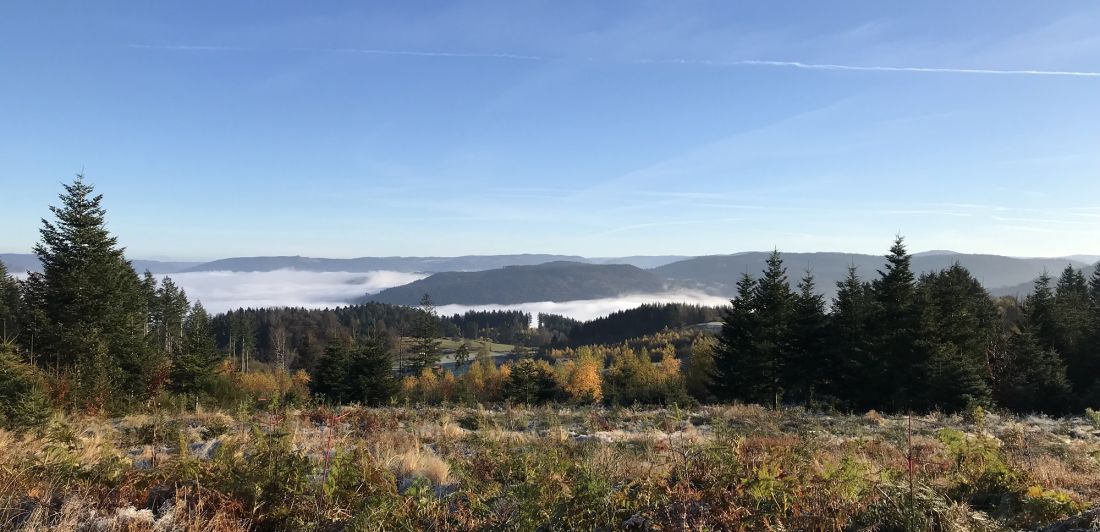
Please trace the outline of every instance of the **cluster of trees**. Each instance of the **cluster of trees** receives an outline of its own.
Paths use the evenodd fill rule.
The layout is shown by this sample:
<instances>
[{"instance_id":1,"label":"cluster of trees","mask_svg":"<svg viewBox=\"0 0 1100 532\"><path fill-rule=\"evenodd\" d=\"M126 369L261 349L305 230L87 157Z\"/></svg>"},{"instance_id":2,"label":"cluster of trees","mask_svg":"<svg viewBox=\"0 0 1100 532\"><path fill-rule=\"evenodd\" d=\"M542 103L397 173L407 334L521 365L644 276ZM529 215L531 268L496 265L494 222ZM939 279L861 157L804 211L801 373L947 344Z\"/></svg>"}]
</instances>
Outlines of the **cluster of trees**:
<instances>
[{"instance_id":1,"label":"cluster of trees","mask_svg":"<svg viewBox=\"0 0 1100 532\"><path fill-rule=\"evenodd\" d=\"M0 426L35 418L45 403L95 411L122 409L168 392L187 397L237 398L242 391L264 398L320 396L335 402L441 401L600 402L615 404L731 401L820 404L855 410L957 410L976 404L995 404L1018 411L1063 412L1100 405L1100 270L1090 274L1068 267L1056 281L1044 274L1023 302L1013 298L993 299L967 270L959 265L916 276L901 237L896 241L875 279L865 282L852 267L830 304L817 291L809 271L792 288L780 253L774 252L760 276L742 275L735 298L726 310L688 305L647 305L584 323L555 315L539 314L539 330L530 330L531 315L512 311L474 312L440 318L426 296L418 309L371 302L335 309L241 309L212 317L170 279L137 274L106 227L101 198L80 176L66 187L52 220L44 220L36 252L43 270L17 282L0 263ZM510 341L543 348L540 353L518 346L511 362L498 366L486 350L474 355L465 343L455 351L456 372L441 369L442 336ZM717 340L677 327L720 319L724 322Z\"/></svg>"},{"instance_id":2,"label":"cluster of trees","mask_svg":"<svg viewBox=\"0 0 1100 532\"><path fill-rule=\"evenodd\" d=\"M417 330L426 328L424 309L373 302L330 309L281 308L239 309L212 317L218 348L245 366L250 360L277 365L282 363L286 368L312 370L329 343L350 343L373 340L400 351L401 338L417 335ZM469 311L449 316L430 315L430 329L435 336L481 339L510 344L537 345L537 334L530 329L531 314L517 311Z\"/></svg>"},{"instance_id":3,"label":"cluster of trees","mask_svg":"<svg viewBox=\"0 0 1100 532\"><path fill-rule=\"evenodd\" d=\"M181 394L196 393L208 384L218 359L209 317L201 305L190 305L184 292L168 279L159 282L150 275L139 276L123 255L123 250L107 230L100 196L80 177L65 187L61 206L50 207L55 219L44 220L35 252L42 265L42 272L31 273L23 282L16 282L4 270L0 279L0 324L6 354L19 353L21 360L52 380L53 401L66 405L97 411L148 399L166 387Z\"/></svg>"},{"instance_id":4,"label":"cluster of trees","mask_svg":"<svg viewBox=\"0 0 1100 532\"><path fill-rule=\"evenodd\" d=\"M1068 266L1054 288L1046 274L1037 281L1034 293L1021 302L1013 298L993 299L966 269L958 265L917 277L911 269L909 255L900 236L886 257L886 267L870 282L862 280L852 267L828 310L808 271L792 289L780 253L773 253L759 279L744 274L725 317L709 388L717 399L767 403L826 403L851 409L922 410L957 410L976 404L997 404L1020 411L1064 412L1097 402L1100 352L1100 273L1094 273L1089 283L1082 272Z\"/></svg>"},{"instance_id":5,"label":"cluster of trees","mask_svg":"<svg viewBox=\"0 0 1100 532\"><path fill-rule=\"evenodd\" d=\"M721 308L679 303L666 303L664 304L644 304L635 308L615 312L606 316L583 322L559 315L539 313L538 317L539 329L549 335L550 343L555 346L579 346L593 344L612 344L656 333L665 329L722 320Z\"/></svg>"},{"instance_id":6,"label":"cluster of trees","mask_svg":"<svg viewBox=\"0 0 1100 532\"><path fill-rule=\"evenodd\" d=\"M377 405L392 401L419 403L491 403L505 401L530 404L550 402L566 402L583 404L600 403L622 405L641 404L684 404L690 401L687 385L688 381L672 343L660 343L638 349L626 344L611 346L592 346L556 351L557 359L531 356L499 364L485 356L478 357L464 373L427 368L396 381L391 373L371 372L362 368L380 368L388 364L387 351L374 346L337 348L327 351L314 376L313 390L333 402L358 402Z\"/></svg>"}]
</instances>

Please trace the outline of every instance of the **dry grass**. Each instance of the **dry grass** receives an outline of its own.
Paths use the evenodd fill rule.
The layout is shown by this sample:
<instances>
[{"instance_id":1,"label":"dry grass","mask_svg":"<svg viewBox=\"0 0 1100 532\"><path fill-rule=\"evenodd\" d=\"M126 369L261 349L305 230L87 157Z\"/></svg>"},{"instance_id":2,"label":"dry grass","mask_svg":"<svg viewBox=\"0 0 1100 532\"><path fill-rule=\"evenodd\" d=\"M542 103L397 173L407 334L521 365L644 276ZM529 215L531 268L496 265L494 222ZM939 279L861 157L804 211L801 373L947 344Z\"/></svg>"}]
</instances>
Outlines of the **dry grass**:
<instances>
[{"instance_id":1,"label":"dry grass","mask_svg":"<svg viewBox=\"0 0 1100 532\"><path fill-rule=\"evenodd\" d=\"M42 431L18 434L0 431L0 530L247 530L253 526L281 529L342 523L348 527L357 516L369 516L382 529L615 528L634 518L665 529L879 529L895 526L905 507L908 456L914 456L914 481L930 495L920 501L941 529L972 527L1030 528L1078 508L1100 504L1100 439L1083 421L990 416L981 426L955 416L914 417L914 435L907 437L907 418L870 413L859 416L820 416L797 410L779 412L751 405L726 405L685 412L673 409L525 408L387 408L252 414L240 419L222 412L202 411L171 416L160 413L114 419L60 417ZM262 503L246 501L255 481L286 474L287 499L269 492ZM179 487L163 509L149 506L149 493L164 486ZM264 462L257 460L267 439L283 434L288 443ZM1009 477L988 477L985 467L1003 463ZM948 449L941 434L944 429L956 430L956 449ZM1002 507L982 505L989 498L1019 502ZM434 490L406 492L421 480ZM1031 513L1002 513L1008 508L1032 508ZM345 457L341 470L331 469L337 456ZM1049 498L1027 502L1030 491ZM298 460L296 477L290 476L291 459ZM325 480L338 472L336 484Z\"/></svg>"}]
</instances>

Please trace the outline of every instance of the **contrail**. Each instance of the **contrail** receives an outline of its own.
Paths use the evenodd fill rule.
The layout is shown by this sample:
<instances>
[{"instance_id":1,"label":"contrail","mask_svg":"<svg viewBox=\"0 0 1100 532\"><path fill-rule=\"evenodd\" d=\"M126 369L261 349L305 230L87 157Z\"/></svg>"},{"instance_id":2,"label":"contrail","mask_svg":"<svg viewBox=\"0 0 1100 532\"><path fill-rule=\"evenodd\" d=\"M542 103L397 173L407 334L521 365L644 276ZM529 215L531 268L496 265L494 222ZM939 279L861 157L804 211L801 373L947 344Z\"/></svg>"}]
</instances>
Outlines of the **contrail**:
<instances>
[{"instance_id":1,"label":"contrail","mask_svg":"<svg viewBox=\"0 0 1100 532\"><path fill-rule=\"evenodd\" d=\"M733 67L738 66L765 66L819 70L886 72L942 73L951 74L1015 75L1086 77L1100 77L1100 72L1088 71L1019 70L964 68L875 66L809 63L793 61L753 60L723 61L688 59L644 59L633 61L637 63L659 63Z\"/></svg>"},{"instance_id":2,"label":"contrail","mask_svg":"<svg viewBox=\"0 0 1100 532\"><path fill-rule=\"evenodd\" d=\"M581 61L591 63L663 64L696 65L718 67L749 67L753 66L842 71L925 73L954 74L1082 77L1100 77L1100 72L1092 71L1038 70L1032 69L1012 70L1004 69L964 68L872 65L868 66L821 63L808 63L797 61L751 60L719 61L715 60L678 58L666 59L605 60L590 57L574 58L505 53L478 53L384 49L336 48L314 48L302 47L280 48L257 48L203 45L170 45L128 44L127 48L157 50L266 52L275 51L337 53L391 56L401 56L480 59L498 59L520 61Z\"/></svg>"}]
</instances>

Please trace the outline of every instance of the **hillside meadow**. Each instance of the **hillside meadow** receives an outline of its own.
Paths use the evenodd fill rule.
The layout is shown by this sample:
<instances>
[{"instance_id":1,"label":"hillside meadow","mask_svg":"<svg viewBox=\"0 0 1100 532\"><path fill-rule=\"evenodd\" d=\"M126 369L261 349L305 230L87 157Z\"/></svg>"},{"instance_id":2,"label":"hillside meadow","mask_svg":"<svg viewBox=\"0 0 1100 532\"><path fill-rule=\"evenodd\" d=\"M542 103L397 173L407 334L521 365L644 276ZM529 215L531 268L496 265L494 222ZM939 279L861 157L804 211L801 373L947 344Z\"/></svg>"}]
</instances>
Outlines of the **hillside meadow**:
<instances>
[{"instance_id":1,"label":"hillside meadow","mask_svg":"<svg viewBox=\"0 0 1100 532\"><path fill-rule=\"evenodd\" d=\"M7 530L185 530L202 531L277 530L1036 530L1100 503L1100 419L1001 416L977 409L964 415L889 416L812 414L802 409L773 410L745 405L651 409L588 407L395 407L354 407L223 411L157 410L113 419L58 415L37 431L0 433L0 528Z\"/></svg>"}]
</instances>

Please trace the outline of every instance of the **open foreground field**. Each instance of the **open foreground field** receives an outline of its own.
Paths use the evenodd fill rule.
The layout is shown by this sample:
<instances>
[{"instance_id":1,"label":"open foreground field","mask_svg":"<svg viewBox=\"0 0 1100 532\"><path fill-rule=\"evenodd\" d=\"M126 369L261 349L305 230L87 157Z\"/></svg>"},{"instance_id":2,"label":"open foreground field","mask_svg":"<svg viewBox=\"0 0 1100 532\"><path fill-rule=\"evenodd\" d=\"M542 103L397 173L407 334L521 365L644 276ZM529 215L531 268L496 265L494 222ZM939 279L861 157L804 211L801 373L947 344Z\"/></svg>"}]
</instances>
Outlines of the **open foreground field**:
<instances>
[{"instance_id":1,"label":"open foreground field","mask_svg":"<svg viewBox=\"0 0 1100 532\"><path fill-rule=\"evenodd\" d=\"M116 419L60 417L41 431L23 434L0 432L0 528L7 530L525 530L548 529L719 530L1036 530L1100 503L1100 430L1085 418L1003 417L978 411L964 417L935 415L911 419L889 415L828 416L797 410L773 411L753 406L724 406L693 409L513 408L486 409L401 407L294 410L237 415L223 412L139 415Z\"/></svg>"}]
</instances>

